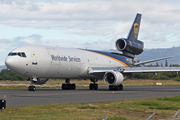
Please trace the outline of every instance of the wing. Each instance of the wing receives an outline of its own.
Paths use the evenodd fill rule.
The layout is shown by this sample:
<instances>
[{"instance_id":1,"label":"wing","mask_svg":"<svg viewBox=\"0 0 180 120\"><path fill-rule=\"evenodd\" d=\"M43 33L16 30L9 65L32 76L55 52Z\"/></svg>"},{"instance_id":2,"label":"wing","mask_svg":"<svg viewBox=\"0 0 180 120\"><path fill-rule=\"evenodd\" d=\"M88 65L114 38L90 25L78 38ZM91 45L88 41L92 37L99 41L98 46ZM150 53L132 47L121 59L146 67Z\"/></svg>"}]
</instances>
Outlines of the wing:
<instances>
[{"instance_id":1,"label":"wing","mask_svg":"<svg viewBox=\"0 0 180 120\"><path fill-rule=\"evenodd\" d=\"M176 72L180 71L180 67L91 67L88 69L88 73L90 74L99 73L105 73L109 71L118 71L122 73L136 73L140 72L144 73L157 72L171 72L175 71Z\"/></svg>"}]
</instances>

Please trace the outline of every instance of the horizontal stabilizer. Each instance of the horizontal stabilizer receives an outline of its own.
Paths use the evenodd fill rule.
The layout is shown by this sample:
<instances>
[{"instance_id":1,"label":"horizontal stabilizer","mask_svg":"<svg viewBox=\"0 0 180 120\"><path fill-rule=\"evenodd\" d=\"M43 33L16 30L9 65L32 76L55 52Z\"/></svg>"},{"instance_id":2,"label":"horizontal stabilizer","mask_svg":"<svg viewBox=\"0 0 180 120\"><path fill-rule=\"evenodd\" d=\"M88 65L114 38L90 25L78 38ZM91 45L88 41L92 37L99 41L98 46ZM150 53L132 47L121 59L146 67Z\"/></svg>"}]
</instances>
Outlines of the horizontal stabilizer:
<instances>
[{"instance_id":1,"label":"horizontal stabilizer","mask_svg":"<svg viewBox=\"0 0 180 120\"><path fill-rule=\"evenodd\" d=\"M153 62L162 60L172 58L174 56L170 56L168 57L160 58L146 61L135 63L134 64L135 66L144 64Z\"/></svg>"}]
</instances>

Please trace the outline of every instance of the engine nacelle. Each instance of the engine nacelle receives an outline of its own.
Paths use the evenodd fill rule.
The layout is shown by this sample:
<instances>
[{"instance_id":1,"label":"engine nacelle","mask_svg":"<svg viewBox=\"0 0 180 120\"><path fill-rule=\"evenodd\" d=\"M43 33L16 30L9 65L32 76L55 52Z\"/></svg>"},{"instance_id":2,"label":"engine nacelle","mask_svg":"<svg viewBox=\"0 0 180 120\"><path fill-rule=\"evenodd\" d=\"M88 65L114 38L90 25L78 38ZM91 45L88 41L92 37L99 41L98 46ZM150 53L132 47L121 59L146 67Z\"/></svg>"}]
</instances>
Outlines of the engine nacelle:
<instances>
[{"instance_id":1,"label":"engine nacelle","mask_svg":"<svg viewBox=\"0 0 180 120\"><path fill-rule=\"evenodd\" d=\"M110 72L106 72L103 78L106 84L109 85L116 85L116 86L121 84L124 80L124 75L123 77L122 73L114 71L108 71Z\"/></svg>"},{"instance_id":2,"label":"engine nacelle","mask_svg":"<svg viewBox=\"0 0 180 120\"><path fill-rule=\"evenodd\" d=\"M118 39L115 44L117 50L133 54L134 55L138 55L142 53L143 51L143 42L142 42L138 40L134 41L132 41L125 39Z\"/></svg>"},{"instance_id":3,"label":"engine nacelle","mask_svg":"<svg viewBox=\"0 0 180 120\"><path fill-rule=\"evenodd\" d=\"M48 80L48 78L37 78L36 82L35 80L32 80L30 81L32 84L39 85L45 84Z\"/></svg>"}]
</instances>

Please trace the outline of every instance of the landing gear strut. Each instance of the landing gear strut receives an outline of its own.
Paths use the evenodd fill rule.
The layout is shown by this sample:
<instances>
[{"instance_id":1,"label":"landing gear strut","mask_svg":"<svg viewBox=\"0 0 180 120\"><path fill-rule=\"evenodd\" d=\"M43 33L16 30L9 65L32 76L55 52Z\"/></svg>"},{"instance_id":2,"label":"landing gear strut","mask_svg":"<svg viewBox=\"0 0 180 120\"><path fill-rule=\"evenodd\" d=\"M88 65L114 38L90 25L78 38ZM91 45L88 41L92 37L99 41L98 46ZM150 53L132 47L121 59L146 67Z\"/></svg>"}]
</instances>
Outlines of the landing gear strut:
<instances>
[{"instance_id":1,"label":"landing gear strut","mask_svg":"<svg viewBox=\"0 0 180 120\"><path fill-rule=\"evenodd\" d=\"M62 90L75 90L76 89L76 85L73 83L74 84L70 84L70 79L66 79L65 81L66 82L62 84Z\"/></svg>"},{"instance_id":2,"label":"landing gear strut","mask_svg":"<svg viewBox=\"0 0 180 120\"><path fill-rule=\"evenodd\" d=\"M30 82L30 86L28 88L29 91L36 91L36 87L34 86L33 85L30 78L26 78L28 79L26 80Z\"/></svg>"},{"instance_id":3,"label":"landing gear strut","mask_svg":"<svg viewBox=\"0 0 180 120\"><path fill-rule=\"evenodd\" d=\"M113 85L109 85L109 90L123 90L123 85L121 84L117 86Z\"/></svg>"},{"instance_id":4,"label":"landing gear strut","mask_svg":"<svg viewBox=\"0 0 180 120\"><path fill-rule=\"evenodd\" d=\"M90 90L98 90L98 84L95 83L99 80L97 79L91 79L90 78L91 82L94 82L90 84L89 87Z\"/></svg>"}]
</instances>

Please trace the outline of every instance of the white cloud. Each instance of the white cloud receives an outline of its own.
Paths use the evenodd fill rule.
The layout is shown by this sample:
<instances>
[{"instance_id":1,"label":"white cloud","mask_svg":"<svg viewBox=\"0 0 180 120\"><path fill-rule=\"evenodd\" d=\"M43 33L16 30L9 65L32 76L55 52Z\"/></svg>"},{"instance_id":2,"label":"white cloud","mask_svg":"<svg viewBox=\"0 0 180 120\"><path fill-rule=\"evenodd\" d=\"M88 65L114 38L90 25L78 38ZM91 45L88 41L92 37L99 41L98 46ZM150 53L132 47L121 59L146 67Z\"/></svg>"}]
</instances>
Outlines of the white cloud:
<instances>
[{"instance_id":1,"label":"white cloud","mask_svg":"<svg viewBox=\"0 0 180 120\"><path fill-rule=\"evenodd\" d=\"M8 44L12 42L8 39L1 38L0 41L0 43Z\"/></svg>"},{"instance_id":2,"label":"white cloud","mask_svg":"<svg viewBox=\"0 0 180 120\"><path fill-rule=\"evenodd\" d=\"M145 48L154 48L165 47L180 46L180 15L179 17L180 9L180 0L157 0L148 0L144 1L140 0L132 1L134 0L128 0L124 1L120 0L93 0L89 1L79 0L34 0L0 0L0 25L7 26L11 28L43 29L45 31L52 30L56 30L56 34L49 33L52 38L46 36L47 32L41 32L34 30L34 32L30 32L27 34L22 34L21 30L17 35L12 37L10 32L7 37L1 37L1 30L0 33L0 43L5 44L12 47L28 44L32 44L49 45L69 47L78 47L96 49L107 49L106 50L114 48L114 43L118 38L127 37L130 28L135 17L136 13L142 13L142 20L140 30L139 39L145 41ZM58 34L59 39L53 37ZM2 49L6 49L4 46Z\"/></svg>"},{"instance_id":3,"label":"white cloud","mask_svg":"<svg viewBox=\"0 0 180 120\"><path fill-rule=\"evenodd\" d=\"M42 36L38 34L33 34L31 35L30 35L26 37L20 36L13 38L12 42L12 46L15 47L21 46L24 45L42 45L42 41L41 40Z\"/></svg>"}]
</instances>

